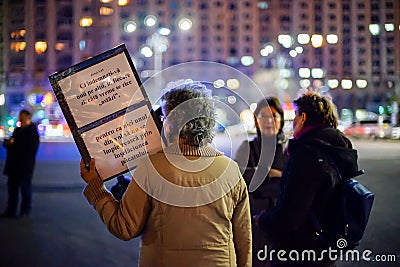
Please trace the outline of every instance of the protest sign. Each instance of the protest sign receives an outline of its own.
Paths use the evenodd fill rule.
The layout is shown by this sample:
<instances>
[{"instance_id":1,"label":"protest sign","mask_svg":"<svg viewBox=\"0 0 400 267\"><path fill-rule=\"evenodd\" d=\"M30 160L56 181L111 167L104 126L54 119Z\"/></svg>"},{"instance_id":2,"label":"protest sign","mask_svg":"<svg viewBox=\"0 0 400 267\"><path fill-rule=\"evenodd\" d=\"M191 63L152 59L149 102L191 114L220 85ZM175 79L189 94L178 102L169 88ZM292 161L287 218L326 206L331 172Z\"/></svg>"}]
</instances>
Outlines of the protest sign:
<instances>
[{"instance_id":1,"label":"protest sign","mask_svg":"<svg viewBox=\"0 0 400 267\"><path fill-rule=\"evenodd\" d=\"M135 167L140 159L149 153L153 153L161 149L160 123L155 117L149 100L126 48L124 43L110 50L75 65L63 71L58 72L49 76L49 80L79 151L86 164L95 157L97 170L103 180L107 180L126 172Z\"/></svg>"}]
</instances>

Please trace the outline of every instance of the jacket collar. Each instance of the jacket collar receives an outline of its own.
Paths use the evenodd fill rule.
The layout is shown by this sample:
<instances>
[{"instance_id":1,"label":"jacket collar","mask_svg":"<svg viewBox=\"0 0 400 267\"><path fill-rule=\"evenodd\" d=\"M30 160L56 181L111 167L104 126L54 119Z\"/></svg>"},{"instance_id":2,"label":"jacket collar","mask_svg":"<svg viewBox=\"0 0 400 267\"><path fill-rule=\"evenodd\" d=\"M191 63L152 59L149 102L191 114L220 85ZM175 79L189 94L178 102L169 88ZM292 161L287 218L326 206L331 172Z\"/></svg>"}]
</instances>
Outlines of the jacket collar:
<instances>
[{"instance_id":1,"label":"jacket collar","mask_svg":"<svg viewBox=\"0 0 400 267\"><path fill-rule=\"evenodd\" d=\"M224 153L219 151L214 148L209 144L208 143L200 147L194 146L181 142L177 143L177 142L167 146L164 150L164 152L168 154L174 154L188 156L200 156L213 157L223 155Z\"/></svg>"}]
</instances>

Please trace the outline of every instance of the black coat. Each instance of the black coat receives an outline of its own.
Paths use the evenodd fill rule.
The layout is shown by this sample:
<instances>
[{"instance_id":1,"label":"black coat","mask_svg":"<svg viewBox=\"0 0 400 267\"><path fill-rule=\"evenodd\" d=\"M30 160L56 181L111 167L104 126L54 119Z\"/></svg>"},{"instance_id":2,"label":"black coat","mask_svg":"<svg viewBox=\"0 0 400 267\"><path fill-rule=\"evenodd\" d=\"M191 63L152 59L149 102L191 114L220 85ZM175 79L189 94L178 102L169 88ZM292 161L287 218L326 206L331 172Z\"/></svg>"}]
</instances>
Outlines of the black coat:
<instances>
[{"instance_id":1,"label":"black coat","mask_svg":"<svg viewBox=\"0 0 400 267\"><path fill-rule=\"evenodd\" d=\"M310 219L310 214L314 213L321 222L325 223L331 219L329 211L332 201L334 193L334 187L340 179L337 176L337 171L324 160L322 155L320 143L329 144L327 152L335 162L341 173L348 178L358 171L357 158L357 152L352 147L350 140L345 137L339 130L331 128L317 128L306 133L297 140L290 140L288 145L289 159L284 169L282 177L281 189L278 201L277 206L273 211L261 215L259 219L259 226L268 234L272 247L286 249L315 249L317 250L323 246L316 235Z\"/></svg>"},{"instance_id":2,"label":"black coat","mask_svg":"<svg viewBox=\"0 0 400 267\"><path fill-rule=\"evenodd\" d=\"M245 141L241 144L236 153L235 158L239 165L246 183L249 188L251 180L258 175L263 181L254 191L250 190L251 213L254 215L265 209L271 209L275 204L279 189L280 179L278 178L270 178L268 172L270 168L271 168L283 171L284 161L284 138L283 134L279 134L278 136L270 138L267 137L262 140L260 135L257 135L252 141ZM265 153L264 156L260 154Z\"/></svg>"},{"instance_id":3,"label":"black coat","mask_svg":"<svg viewBox=\"0 0 400 267\"><path fill-rule=\"evenodd\" d=\"M31 124L25 127L19 127L14 130L12 137L14 139L14 143L9 145L5 145L7 149L7 156L5 165L4 170L4 174L10 176L17 176L22 178L26 178L30 179L32 177L35 164L35 159L39 144L39 136L36 128L34 124Z\"/></svg>"}]
</instances>

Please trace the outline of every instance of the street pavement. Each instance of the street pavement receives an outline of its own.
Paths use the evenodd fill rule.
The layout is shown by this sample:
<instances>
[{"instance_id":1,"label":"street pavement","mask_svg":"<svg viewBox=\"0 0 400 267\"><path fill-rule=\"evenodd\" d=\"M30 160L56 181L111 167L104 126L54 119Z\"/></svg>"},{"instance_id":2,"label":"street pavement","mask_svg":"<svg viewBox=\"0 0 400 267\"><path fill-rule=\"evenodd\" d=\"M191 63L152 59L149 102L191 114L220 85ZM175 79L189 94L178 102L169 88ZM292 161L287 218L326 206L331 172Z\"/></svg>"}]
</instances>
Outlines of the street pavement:
<instances>
[{"instance_id":1,"label":"street pavement","mask_svg":"<svg viewBox=\"0 0 400 267\"><path fill-rule=\"evenodd\" d=\"M90 267L94 266L113 267L137 266L140 244L139 237L129 241L121 241L110 234L102 223L98 216L82 195L84 184L79 174L79 163L80 157L74 143L44 143L39 147L38 158L33 180L33 203L32 214L30 218L19 220L4 219L0 220L0 267L20 267L24 266L35 267L62 267L67 266ZM400 266L400 211L399 207L400 169L400 142L388 140L386 141L354 140L354 145L359 151L360 159L359 164L361 168L366 170L366 174L358 179L377 195L365 237L358 249L361 253L367 249L372 252L370 256L374 262L357 261L346 261L338 262L337 266ZM4 210L6 203L6 177L2 175L0 179L0 211ZM235 152L225 141L217 138L217 146L229 156ZM4 165L5 151L1 148L0 155L0 170ZM376 262L377 257L395 260L395 262ZM105 183L108 188L116 181L112 180ZM230 144L240 144L240 140L233 140Z\"/></svg>"}]
</instances>

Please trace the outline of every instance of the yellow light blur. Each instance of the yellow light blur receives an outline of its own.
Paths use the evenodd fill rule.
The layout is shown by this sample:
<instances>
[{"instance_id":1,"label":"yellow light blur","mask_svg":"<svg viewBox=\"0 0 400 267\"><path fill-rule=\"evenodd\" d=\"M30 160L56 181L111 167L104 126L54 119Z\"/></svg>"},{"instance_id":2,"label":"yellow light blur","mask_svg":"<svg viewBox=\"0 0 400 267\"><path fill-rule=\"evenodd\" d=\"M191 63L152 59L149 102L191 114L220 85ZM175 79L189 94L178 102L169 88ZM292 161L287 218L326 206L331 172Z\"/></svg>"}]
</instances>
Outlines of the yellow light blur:
<instances>
[{"instance_id":1,"label":"yellow light blur","mask_svg":"<svg viewBox=\"0 0 400 267\"><path fill-rule=\"evenodd\" d=\"M124 6L128 4L130 2L127 0L118 0L118 5L120 6Z\"/></svg>"},{"instance_id":2,"label":"yellow light blur","mask_svg":"<svg viewBox=\"0 0 400 267\"><path fill-rule=\"evenodd\" d=\"M299 71L298 72L300 77L303 78L309 78L311 74L311 72L309 68L299 68Z\"/></svg>"},{"instance_id":3,"label":"yellow light blur","mask_svg":"<svg viewBox=\"0 0 400 267\"><path fill-rule=\"evenodd\" d=\"M324 71L320 68L313 68L311 71L311 75L312 77L317 79L319 78L323 78L324 76Z\"/></svg>"},{"instance_id":4,"label":"yellow light blur","mask_svg":"<svg viewBox=\"0 0 400 267\"><path fill-rule=\"evenodd\" d=\"M110 3L114 0L100 0L101 3Z\"/></svg>"},{"instance_id":5,"label":"yellow light blur","mask_svg":"<svg viewBox=\"0 0 400 267\"><path fill-rule=\"evenodd\" d=\"M310 42L310 38L309 34L305 34L306 33L302 34L299 34L297 37L298 43L301 44L308 44Z\"/></svg>"},{"instance_id":6,"label":"yellow light blur","mask_svg":"<svg viewBox=\"0 0 400 267\"><path fill-rule=\"evenodd\" d=\"M328 86L332 89L337 88L339 84L339 81L336 79L331 79L327 81Z\"/></svg>"},{"instance_id":7,"label":"yellow light blur","mask_svg":"<svg viewBox=\"0 0 400 267\"><path fill-rule=\"evenodd\" d=\"M326 37L327 42L330 44L334 44L338 43L338 36L335 34L328 34Z\"/></svg>"},{"instance_id":8,"label":"yellow light blur","mask_svg":"<svg viewBox=\"0 0 400 267\"><path fill-rule=\"evenodd\" d=\"M351 89L353 84L352 81L352 80L347 79L343 79L341 82L341 84L342 88L346 90L350 90Z\"/></svg>"},{"instance_id":9,"label":"yellow light blur","mask_svg":"<svg viewBox=\"0 0 400 267\"><path fill-rule=\"evenodd\" d=\"M192 21L190 19L186 18L181 18L183 19L179 20L178 25L179 28L184 31L190 30L192 27Z\"/></svg>"},{"instance_id":10,"label":"yellow light blur","mask_svg":"<svg viewBox=\"0 0 400 267\"><path fill-rule=\"evenodd\" d=\"M360 80L356 80L356 84L358 88L366 88L368 84L366 80L362 79L358 79Z\"/></svg>"},{"instance_id":11,"label":"yellow light blur","mask_svg":"<svg viewBox=\"0 0 400 267\"><path fill-rule=\"evenodd\" d=\"M311 39L311 43L313 47L318 48L322 46L323 42L323 36L318 34L313 34L315 35L312 35Z\"/></svg>"},{"instance_id":12,"label":"yellow light blur","mask_svg":"<svg viewBox=\"0 0 400 267\"><path fill-rule=\"evenodd\" d=\"M310 86L311 84L310 80L306 79L302 79L302 81L301 79L299 83L301 87L302 88L306 88Z\"/></svg>"},{"instance_id":13,"label":"yellow light blur","mask_svg":"<svg viewBox=\"0 0 400 267\"><path fill-rule=\"evenodd\" d=\"M226 83L227 87L232 90L235 90L239 88L240 87L240 83L239 80L238 80L234 78L230 79L228 79Z\"/></svg>"},{"instance_id":14,"label":"yellow light blur","mask_svg":"<svg viewBox=\"0 0 400 267\"><path fill-rule=\"evenodd\" d=\"M115 11L111 8L107 7L101 7L99 11L100 15L106 16L110 15Z\"/></svg>"},{"instance_id":15,"label":"yellow light blur","mask_svg":"<svg viewBox=\"0 0 400 267\"><path fill-rule=\"evenodd\" d=\"M240 114L240 119L242 123L243 123L247 130L248 129L252 129L255 125L254 116L252 111L248 109L244 109Z\"/></svg>"},{"instance_id":16,"label":"yellow light blur","mask_svg":"<svg viewBox=\"0 0 400 267\"><path fill-rule=\"evenodd\" d=\"M17 52L25 50L26 46L26 42L14 42L10 44L10 49Z\"/></svg>"},{"instance_id":17,"label":"yellow light blur","mask_svg":"<svg viewBox=\"0 0 400 267\"><path fill-rule=\"evenodd\" d=\"M93 21L93 19L89 17L85 17L81 19L80 22L80 26L83 27L90 27L92 25Z\"/></svg>"},{"instance_id":18,"label":"yellow light blur","mask_svg":"<svg viewBox=\"0 0 400 267\"><path fill-rule=\"evenodd\" d=\"M39 41L35 43L35 50L37 54L43 54L47 49L47 43L43 41Z\"/></svg>"},{"instance_id":19,"label":"yellow light blur","mask_svg":"<svg viewBox=\"0 0 400 267\"><path fill-rule=\"evenodd\" d=\"M11 32L10 35L11 39L16 39L22 37L24 37L26 33L26 30L22 29L23 30L19 30Z\"/></svg>"},{"instance_id":20,"label":"yellow light blur","mask_svg":"<svg viewBox=\"0 0 400 267\"><path fill-rule=\"evenodd\" d=\"M294 43L293 37L289 35L285 34L282 34L278 35L278 41L283 47L287 48L291 47Z\"/></svg>"},{"instance_id":21,"label":"yellow light blur","mask_svg":"<svg viewBox=\"0 0 400 267\"><path fill-rule=\"evenodd\" d=\"M47 105L52 104L54 102L54 98L52 93L48 92L44 95L44 99L43 100L46 106Z\"/></svg>"}]
</instances>

